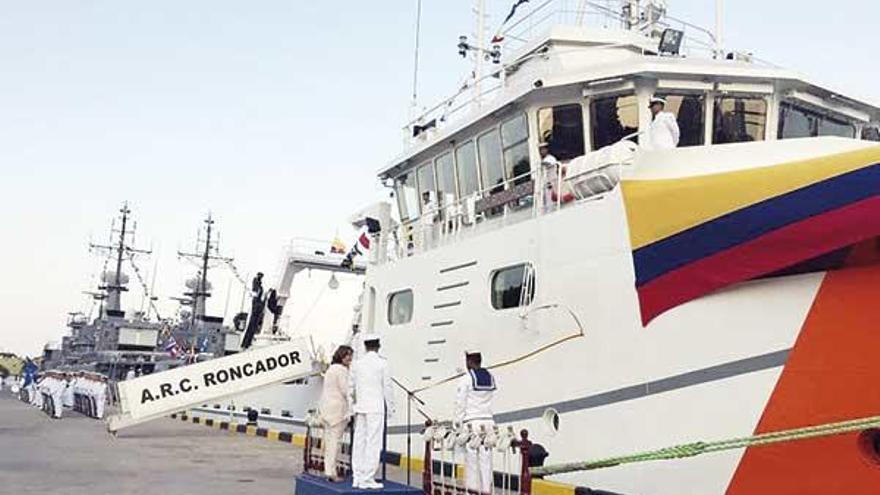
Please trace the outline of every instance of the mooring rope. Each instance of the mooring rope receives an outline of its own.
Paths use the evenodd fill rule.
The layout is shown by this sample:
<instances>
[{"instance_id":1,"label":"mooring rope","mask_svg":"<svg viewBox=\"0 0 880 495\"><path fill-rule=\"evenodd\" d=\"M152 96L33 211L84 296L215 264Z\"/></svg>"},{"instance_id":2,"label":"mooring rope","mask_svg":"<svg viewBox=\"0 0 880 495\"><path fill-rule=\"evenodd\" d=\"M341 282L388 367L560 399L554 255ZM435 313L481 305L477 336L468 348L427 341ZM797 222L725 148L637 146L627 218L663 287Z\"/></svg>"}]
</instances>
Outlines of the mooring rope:
<instances>
[{"instance_id":1,"label":"mooring rope","mask_svg":"<svg viewBox=\"0 0 880 495\"><path fill-rule=\"evenodd\" d=\"M778 431L712 442L696 442L628 455L581 462L566 463L530 469L533 476L553 475L578 471L592 470L647 461L680 459L708 453L807 439L865 430L871 428L880 428L880 416L865 418Z\"/></svg>"}]
</instances>

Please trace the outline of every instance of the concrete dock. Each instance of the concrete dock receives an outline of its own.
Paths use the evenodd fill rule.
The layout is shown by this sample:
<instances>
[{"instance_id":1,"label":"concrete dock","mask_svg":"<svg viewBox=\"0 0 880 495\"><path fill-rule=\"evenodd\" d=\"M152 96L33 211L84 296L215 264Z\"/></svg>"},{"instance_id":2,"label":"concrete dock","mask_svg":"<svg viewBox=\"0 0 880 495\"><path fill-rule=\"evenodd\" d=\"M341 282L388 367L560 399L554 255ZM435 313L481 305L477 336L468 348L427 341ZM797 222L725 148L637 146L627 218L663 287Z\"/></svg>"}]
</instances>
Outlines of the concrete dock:
<instances>
[{"instance_id":1,"label":"concrete dock","mask_svg":"<svg viewBox=\"0 0 880 495\"><path fill-rule=\"evenodd\" d=\"M54 421L38 410L17 400L6 389L0 392L0 492L12 494L75 495L166 494L219 495L249 493L272 494L292 494L294 474L301 472L302 451L291 445L214 429L170 419L161 419L121 431L115 438L107 433L102 422L67 410L63 419Z\"/></svg>"}]
</instances>

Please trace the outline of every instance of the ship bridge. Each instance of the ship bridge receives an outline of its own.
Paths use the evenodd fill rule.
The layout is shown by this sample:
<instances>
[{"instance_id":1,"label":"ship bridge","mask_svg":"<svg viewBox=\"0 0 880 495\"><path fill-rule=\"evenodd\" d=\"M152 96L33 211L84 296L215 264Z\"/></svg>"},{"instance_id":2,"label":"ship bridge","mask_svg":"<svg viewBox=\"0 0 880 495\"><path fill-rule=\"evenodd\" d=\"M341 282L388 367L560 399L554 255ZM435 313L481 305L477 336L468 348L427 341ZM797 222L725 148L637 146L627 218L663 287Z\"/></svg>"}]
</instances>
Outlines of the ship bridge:
<instances>
[{"instance_id":1,"label":"ship bridge","mask_svg":"<svg viewBox=\"0 0 880 495\"><path fill-rule=\"evenodd\" d=\"M648 102L655 97L666 99L666 110L675 116L681 135L675 152L685 153L680 159L708 160L717 149L737 143L761 143L764 155L779 149L786 159L809 156L810 149L829 151L827 142L774 147L770 143L783 140L839 137L848 140L879 140L880 106L761 60L750 53L725 49L712 32L670 17L658 2L620 2L616 9L583 1L572 11L570 2L546 1L504 31L500 43L485 51L498 61L487 75L470 81L459 91L404 126L404 152L380 171L379 178L394 186L399 222L395 245L379 262L416 254L468 235L548 213L614 189L623 168L637 160L652 162L652 153L638 143L653 121ZM552 179L541 168L540 143L560 162L563 172ZM842 151L851 146L836 143Z\"/></svg>"}]
</instances>

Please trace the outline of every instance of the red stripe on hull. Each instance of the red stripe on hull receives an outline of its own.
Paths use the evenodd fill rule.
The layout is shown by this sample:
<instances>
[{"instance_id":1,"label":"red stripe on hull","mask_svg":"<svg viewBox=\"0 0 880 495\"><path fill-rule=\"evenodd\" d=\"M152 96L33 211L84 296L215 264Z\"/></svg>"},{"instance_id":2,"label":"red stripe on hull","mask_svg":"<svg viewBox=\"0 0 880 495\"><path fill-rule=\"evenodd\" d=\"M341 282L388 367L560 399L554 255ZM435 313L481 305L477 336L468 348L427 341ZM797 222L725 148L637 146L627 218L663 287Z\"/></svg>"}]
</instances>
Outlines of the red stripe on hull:
<instances>
[{"instance_id":1,"label":"red stripe on hull","mask_svg":"<svg viewBox=\"0 0 880 495\"><path fill-rule=\"evenodd\" d=\"M826 274L812 307L757 427L759 433L871 416L880 415L880 363L876 357L880 346L880 266L840 270ZM747 449L732 479L726 495L805 495L816 494L877 495L880 491L880 465L870 463L858 448L858 432Z\"/></svg>"},{"instance_id":2,"label":"red stripe on hull","mask_svg":"<svg viewBox=\"0 0 880 495\"><path fill-rule=\"evenodd\" d=\"M726 250L667 273L637 289L644 325L662 312L716 290L735 283L753 279L846 246L880 235L880 197L859 202L782 228L734 248Z\"/></svg>"}]
</instances>

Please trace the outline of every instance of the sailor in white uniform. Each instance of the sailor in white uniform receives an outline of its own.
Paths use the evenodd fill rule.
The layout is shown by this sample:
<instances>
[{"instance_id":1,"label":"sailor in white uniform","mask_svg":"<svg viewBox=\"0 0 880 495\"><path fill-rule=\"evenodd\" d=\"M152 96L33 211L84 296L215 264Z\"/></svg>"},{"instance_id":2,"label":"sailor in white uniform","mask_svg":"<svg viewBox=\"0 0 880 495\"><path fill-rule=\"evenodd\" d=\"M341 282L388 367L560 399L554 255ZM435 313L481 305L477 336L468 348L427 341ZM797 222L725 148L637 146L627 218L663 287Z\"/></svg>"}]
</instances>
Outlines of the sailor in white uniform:
<instances>
[{"instance_id":1,"label":"sailor in white uniform","mask_svg":"<svg viewBox=\"0 0 880 495\"><path fill-rule=\"evenodd\" d=\"M94 406L93 413L95 418L99 419L103 419L104 415L105 406L107 399L108 386L106 377L102 376L93 381L92 397Z\"/></svg>"},{"instance_id":2,"label":"sailor in white uniform","mask_svg":"<svg viewBox=\"0 0 880 495\"><path fill-rule=\"evenodd\" d=\"M652 116L652 121L644 138L642 144L642 148L648 150L656 150L673 149L678 146L680 136L680 132L676 116L670 112L665 111L666 102L663 98L653 97L650 101L649 106Z\"/></svg>"},{"instance_id":3,"label":"sailor in white uniform","mask_svg":"<svg viewBox=\"0 0 880 495\"><path fill-rule=\"evenodd\" d=\"M470 351L465 354L467 371L457 382L455 409L455 421L464 428L469 428L477 434L490 432L495 426L492 409L492 404L496 387L494 378L489 371L481 367L482 357L479 352ZM469 442L465 455L465 484L468 491L489 494L493 493L492 449L483 446L481 442Z\"/></svg>"},{"instance_id":4,"label":"sailor in white uniform","mask_svg":"<svg viewBox=\"0 0 880 495\"><path fill-rule=\"evenodd\" d=\"M379 467L383 440L383 430L386 410L390 415L393 411L393 395L390 374L386 360L378 354L380 343L379 336L372 335L364 338L365 353L352 364L349 379L349 399L355 419L352 455L353 487L364 489L381 489L384 485L374 480Z\"/></svg>"}]
</instances>

